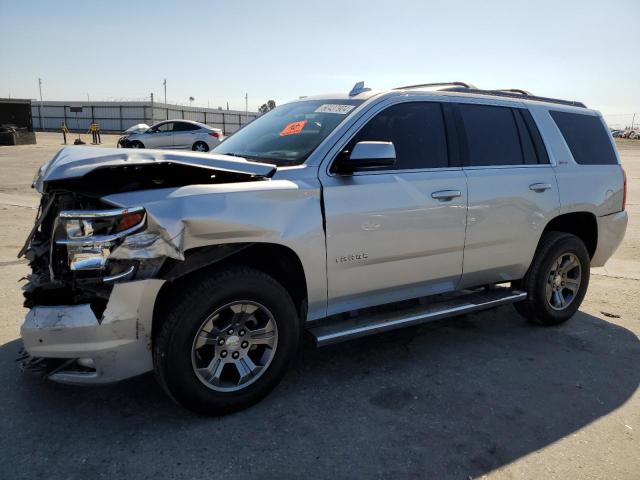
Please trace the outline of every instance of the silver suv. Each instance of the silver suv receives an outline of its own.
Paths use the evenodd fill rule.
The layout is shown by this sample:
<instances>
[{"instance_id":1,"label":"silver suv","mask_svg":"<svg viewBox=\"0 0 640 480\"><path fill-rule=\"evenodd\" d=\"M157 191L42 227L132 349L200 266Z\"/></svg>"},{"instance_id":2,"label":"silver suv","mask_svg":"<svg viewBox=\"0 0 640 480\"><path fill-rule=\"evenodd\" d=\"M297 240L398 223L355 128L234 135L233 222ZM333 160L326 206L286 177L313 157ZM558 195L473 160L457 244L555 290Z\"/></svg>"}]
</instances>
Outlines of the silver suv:
<instances>
[{"instance_id":1,"label":"silver suv","mask_svg":"<svg viewBox=\"0 0 640 480\"><path fill-rule=\"evenodd\" d=\"M622 241L627 222L625 203L626 182L613 141L601 115L580 103L533 96L521 90L481 90L464 83L416 85L374 92L359 82L350 93L304 98L284 105L253 121L207 154L67 147L41 168L33 185L43 194L38 219L22 251L33 269L24 290L29 311L21 330L25 350L21 365L62 383L109 383L153 370L170 397L196 412L219 414L244 408L266 395L280 381L306 333L318 346L510 303L531 323L554 326L575 314L587 290L590 266L602 266Z\"/></svg>"}]
</instances>

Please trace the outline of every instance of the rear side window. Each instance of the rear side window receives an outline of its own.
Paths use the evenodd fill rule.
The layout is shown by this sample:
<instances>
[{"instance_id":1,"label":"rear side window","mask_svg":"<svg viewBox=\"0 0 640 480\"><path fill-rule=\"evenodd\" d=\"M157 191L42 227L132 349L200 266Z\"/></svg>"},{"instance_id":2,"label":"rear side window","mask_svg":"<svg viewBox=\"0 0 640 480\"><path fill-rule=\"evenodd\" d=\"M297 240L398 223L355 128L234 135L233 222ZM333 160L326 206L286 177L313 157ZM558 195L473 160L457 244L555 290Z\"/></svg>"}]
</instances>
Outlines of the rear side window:
<instances>
[{"instance_id":1,"label":"rear side window","mask_svg":"<svg viewBox=\"0 0 640 480\"><path fill-rule=\"evenodd\" d=\"M520 142L520 135L512 108L505 107L469 104L458 104L460 116L466 136L468 163L471 166L523 165L524 157Z\"/></svg>"},{"instance_id":2,"label":"rear side window","mask_svg":"<svg viewBox=\"0 0 640 480\"><path fill-rule=\"evenodd\" d=\"M185 122L175 122L173 125L173 130L174 132L187 131L191 131L198 130L200 127L196 125Z\"/></svg>"},{"instance_id":3,"label":"rear side window","mask_svg":"<svg viewBox=\"0 0 640 480\"><path fill-rule=\"evenodd\" d=\"M366 141L380 141L393 142L396 152L396 164L390 168L395 170L408 169L418 169L448 167L448 160L446 134L442 109L440 103L430 102L418 102L414 103L403 103L392 106L379 113L364 126L348 144L347 150L351 151L357 142Z\"/></svg>"},{"instance_id":4,"label":"rear side window","mask_svg":"<svg viewBox=\"0 0 640 480\"><path fill-rule=\"evenodd\" d=\"M531 136L519 109L512 109L517 126L519 134L522 152L525 164L537 164L538 161L535 149Z\"/></svg>"},{"instance_id":5,"label":"rear side window","mask_svg":"<svg viewBox=\"0 0 640 480\"><path fill-rule=\"evenodd\" d=\"M558 111L549 112L563 136L575 161L579 164L592 165L600 165L617 164L617 159L604 124L598 116L580 114Z\"/></svg>"}]
</instances>

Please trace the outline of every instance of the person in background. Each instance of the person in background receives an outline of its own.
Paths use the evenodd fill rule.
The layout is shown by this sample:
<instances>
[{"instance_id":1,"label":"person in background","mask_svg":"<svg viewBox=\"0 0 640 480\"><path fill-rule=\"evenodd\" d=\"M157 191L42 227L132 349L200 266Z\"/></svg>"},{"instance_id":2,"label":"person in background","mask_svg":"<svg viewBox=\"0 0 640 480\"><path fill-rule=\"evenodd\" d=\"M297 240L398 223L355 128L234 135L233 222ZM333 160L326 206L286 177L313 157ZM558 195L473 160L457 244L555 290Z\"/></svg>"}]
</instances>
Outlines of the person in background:
<instances>
[{"instance_id":1,"label":"person in background","mask_svg":"<svg viewBox=\"0 0 640 480\"><path fill-rule=\"evenodd\" d=\"M63 134L63 139L65 146L67 143L67 134L69 134L69 131L67 127L65 122L63 121L61 125L61 130Z\"/></svg>"},{"instance_id":2,"label":"person in background","mask_svg":"<svg viewBox=\"0 0 640 480\"><path fill-rule=\"evenodd\" d=\"M93 121L90 125L88 133L92 133L92 144L101 144L100 131L99 124Z\"/></svg>"}]
</instances>

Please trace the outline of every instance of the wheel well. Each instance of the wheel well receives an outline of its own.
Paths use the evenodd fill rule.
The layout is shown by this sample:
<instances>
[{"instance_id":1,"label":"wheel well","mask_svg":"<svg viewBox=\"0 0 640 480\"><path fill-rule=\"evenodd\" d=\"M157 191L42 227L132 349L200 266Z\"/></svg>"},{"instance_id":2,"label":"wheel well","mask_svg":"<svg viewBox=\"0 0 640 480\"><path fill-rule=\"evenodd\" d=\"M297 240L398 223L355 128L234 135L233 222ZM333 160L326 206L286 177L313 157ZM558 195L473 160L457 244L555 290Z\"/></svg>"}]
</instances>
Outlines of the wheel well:
<instances>
[{"instance_id":1,"label":"wheel well","mask_svg":"<svg viewBox=\"0 0 640 480\"><path fill-rule=\"evenodd\" d=\"M574 212L555 217L548 223L543 232L552 231L566 232L577 236L583 241L589 253L590 258L592 258L596 250L598 238L597 221L594 214L587 212Z\"/></svg>"},{"instance_id":2,"label":"wheel well","mask_svg":"<svg viewBox=\"0 0 640 480\"><path fill-rule=\"evenodd\" d=\"M279 244L256 243L245 246L241 244L225 245L225 247L238 247L234 253L209 263L203 262L197 269L193 269L178 278L165 282L157 295L154 308L152 331L152 337L159 331L159 326L167 306L175 295L180 293L181 288L214 270L218 270L230 266L242 266L254 268L268 274L281 284L290 294L302 321L306 318L307 302L307 295L306 278L302 264L296 253L289 248ZM187 250L186 255L195 253L202 249Z\"/></svg>"}]
</instances>

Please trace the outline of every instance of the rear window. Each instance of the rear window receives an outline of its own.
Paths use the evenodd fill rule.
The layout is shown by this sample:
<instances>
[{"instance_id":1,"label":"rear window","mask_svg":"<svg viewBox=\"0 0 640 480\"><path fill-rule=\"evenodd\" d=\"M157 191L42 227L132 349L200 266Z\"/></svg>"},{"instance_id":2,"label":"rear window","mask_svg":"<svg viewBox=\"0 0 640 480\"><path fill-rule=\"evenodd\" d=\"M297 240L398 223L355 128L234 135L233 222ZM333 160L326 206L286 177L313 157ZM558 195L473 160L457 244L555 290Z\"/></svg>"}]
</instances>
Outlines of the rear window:
<instances>
[{"instance_id":1,"label":"rear window","mask_svg":"<svg viewBox=\"0 0 640 480\"><path fill-rule=\"evenodd\" d=\"M550 111L550 114L561 132L569 148L574 159L578 164L593 165L602 165L617 164L617 159L604 124L598 116L580 114L557 111Z\"/></svg>"}]
</instances>

